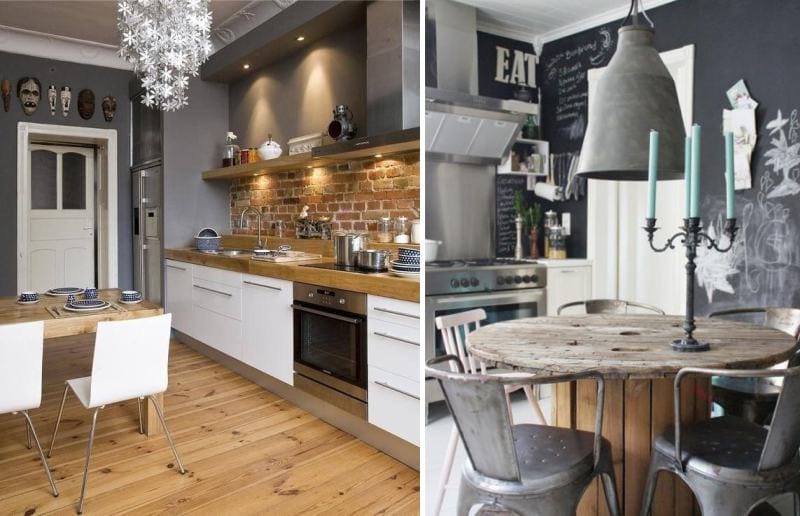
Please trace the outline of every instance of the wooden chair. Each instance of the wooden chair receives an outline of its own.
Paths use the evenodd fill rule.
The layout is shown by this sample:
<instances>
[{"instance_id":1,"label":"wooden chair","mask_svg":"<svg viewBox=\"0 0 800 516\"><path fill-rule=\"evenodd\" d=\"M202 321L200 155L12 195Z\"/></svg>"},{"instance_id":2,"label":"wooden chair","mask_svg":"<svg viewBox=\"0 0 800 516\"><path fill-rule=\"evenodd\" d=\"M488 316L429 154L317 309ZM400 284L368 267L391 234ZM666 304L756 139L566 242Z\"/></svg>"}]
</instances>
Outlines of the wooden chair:
<instances>
[{"instance_id":1,"label":"wooden chair","mask_svg":"<svg viewBox=\"0 0 800 516\"><path fill-rule=\"evenodd\" d=\"M674 388L675 426L655 440L641 512L642 516L649 515L655 492L658 472L662 470L671 472L681 478L691 489L699 503L703 516L720 516L745 515L766 499L778 495L790 493L794 496L796 508L800 495L800 456L797 451L800 444L800 367L784 369L738 370L693 368L681 369L675 379ZM747 378L783 377L784 381L769 430L746 419L728 415L699 422L681 428L681 380L689 375Z\"/></svg>"},{"instance_id":2,"label":"wooden chair","mask_svg":"<svg viewBox=\"0 0 800 516\"><path fill-rule=\"evenodd\" d=\"M59 496L46 459L28 411L40 407L41 401L44 322L35 322L0 325L0 414L9 413L21 413L25 420L27 437L27 447L31 449L31 436L34 441L47 476L53 496Z\"/></svg>"},{"instance_id":3,"label":"wooden chair","mask_svg":"<svg viewBox=\"0 0 800 516\"><path fill-rule=\"evenodd\" d=\"M475 309L467 311L435 318L436 327L440 331L445 348L446 354L459 357L463 370L470 374L487 374L485 363L471 355L466 344L466 335L475 329L480 328L480 322L486 319L486 312L482 309ZM458 441L458 430L454 424L449 440L440 479L440 486L434 511L435 516L439 514L445 496L446 488L450 475ZM530 384L514 383L504 384L506 404L509 408L509 418L512 418L510 395L515 391L523 390L531 406L535 418L539 424L546 425L546 420ZM505 378L530 378L529 374L523 373L505 372L500 374Z\"/></svg>"},{"instance_id":4,"label":"wooden chair","mask_svg":"<svg viewBox=\"0 0 800 516\"><path fill-rule=\"evenodd\" d=\"M726 414L743 417L753 422L763 425L769 424L770 418L774 411L780 391L780 383L768 378L745 378L713 377L712 382L713 401L724 409ZM725 310L711 313L709 317L751 317L763 313L763 325L787 333L796 339L800 338L800 309L793 308L756 307ZM778 369L800 364L799 356L795 355L787 362L774 366Z\"/></svg>"},{"instance_id":5,"label":"wooden chair","mask_svg":"<svg viewBox=\"0 0 800 516\"><path fill-rule=\"evenodd\" d=\"M661 315L665 315L665 312L659 308L652 305L637 302L615 299L596 299L571 302L559 306L557 310L557 315L561 315L562 311L568 308L579 306L584 306L586 314L626 314L631 307L642 309Z\"/></svg>"},{"instance_id":6,"label":"wooden chair","mask_svg":"<svg viewBox=\"0 0 800 516\"><path fill-rule=\"evenodd\" d=\"M91 376L67 380L48 453L51 456L68 391L72 390L83 406L92 411L92 419L87 448L78 512L82 514L87 484L92 449L98 414L106 405L136 399L139 411L139 432L142 434L141 405L146 397L152 402L163 427L165 435L175 457L179 473L184 474L185 470L181 462L160 408L154 396L166 391L168 384L168 361L171 319L171 313L158 316L131 320L98 323L97 328Z\"/></svg>"},{"instance_id":7,"label":"wooden chair","mask_svg":"<svg viewBox=\"0 0 800 516\"><path fill-rule=\"evenodd\" d=\"M518 384L522 378L499 375L464 374L460 356L448 355L432 359L426 368L426 376L438 380L468 456L462 471L457 514L466 515L479 505L481 513L497 513L535 516L574 515L582 494L596 476L601 478L610 514L616 516L620 514L616 491L611 446L608 440L602 437L604 382L599 374L592 372L580 374L549 376L526 375L523 384L552 384L593 378L597 383L597 406L594 432L534 424L511 424L510 407L505 403L506 385ZM450 362L451 368L439 368L444 361Z\"/></svg>"}]
</instances>

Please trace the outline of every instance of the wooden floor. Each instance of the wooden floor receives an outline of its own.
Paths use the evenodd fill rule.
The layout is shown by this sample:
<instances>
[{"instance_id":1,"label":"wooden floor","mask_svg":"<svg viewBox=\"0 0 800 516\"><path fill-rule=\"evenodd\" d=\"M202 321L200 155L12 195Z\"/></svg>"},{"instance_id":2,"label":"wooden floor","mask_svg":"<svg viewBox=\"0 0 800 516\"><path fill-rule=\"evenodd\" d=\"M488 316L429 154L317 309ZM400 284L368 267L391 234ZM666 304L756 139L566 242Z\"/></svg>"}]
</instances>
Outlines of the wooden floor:
<instances>
[{"instance_id":1,"label":"wooden floor","mask_svg":"<svg viewBox=\"0 0 800 516\"><path fill-rule=\"evenodd\" d=\"M179 343L172 342L170 360L170 385L165 397L167 421L188 473L179 475L164 435L148 438L139 434L135 401L109 406L100 412L90 472L85 514L300 514L415 514L419 512L419 474L414 470L311 415ZM36 451L26 449L24 420L21 415L0 414L0 514L75 514L78 499L91 414L70 394L64 413L58 440L50 465L61 496L53 498ZM91 367L92 339L71 337L45 341L43 406L30 412L43 447L48 447L65 379L89 375Z\"/></svg>"}]
</instances>

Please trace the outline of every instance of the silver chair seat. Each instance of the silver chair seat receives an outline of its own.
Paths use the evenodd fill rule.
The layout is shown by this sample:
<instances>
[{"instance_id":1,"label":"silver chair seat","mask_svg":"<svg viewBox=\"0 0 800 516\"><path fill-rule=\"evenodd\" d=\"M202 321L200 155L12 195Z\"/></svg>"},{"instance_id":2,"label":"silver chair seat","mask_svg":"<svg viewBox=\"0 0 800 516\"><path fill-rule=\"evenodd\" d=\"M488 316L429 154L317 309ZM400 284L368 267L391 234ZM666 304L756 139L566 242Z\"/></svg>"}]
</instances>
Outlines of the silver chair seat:
<instances>
[{"instance_id":1,"label":"silver chair seat","mask_svg":"<svg viewBox=\"0 0 800 516\"><path fill-rule=\"evenodd\" d=\"M712 380L712 386L738 392L759 396L772 396L777 398L781 391L781 387L764 378L755 379L741 378L714 377Z\"/></svg>"},{"instance_id":2,"label":"silver chair seat","mask_svg":"<svg viewBox=\"0 0 800 516\"><path fill-rule=\"evenodd\" d=\"M782 483L787 479L798 476L800 456L785 466L764 471L758 472L758 466L768 431L763 427L745 419L732 416L725 416L702 421L683 429L681 437L682 458L687 469L701 475L723 479L727 481L749 483L755 480ZM655 449L668 457L674 457L674 427L655 439Z\"/></svg>"},{"instance_id":3,"label":"silver chair seat","mask_svg":"<svg viewBox=\"0 0 800 516\"><path fill-rule=\"evenodd\" d=\"M526 493L531 494L552 489L557 486L563 486L591 474L593 467L593 448L594 436L593 432L530 424L521 424L511 427L520 471L520 480L507 482L497 481L492 482L492 490L498 494L507 493L520 494L520 483ZM486 478L473 470L469 461L465 461L464 472L465 476L475 483L484 483ZM605 439L602 446L611 446Z\"/></svg>"}]
</instances>

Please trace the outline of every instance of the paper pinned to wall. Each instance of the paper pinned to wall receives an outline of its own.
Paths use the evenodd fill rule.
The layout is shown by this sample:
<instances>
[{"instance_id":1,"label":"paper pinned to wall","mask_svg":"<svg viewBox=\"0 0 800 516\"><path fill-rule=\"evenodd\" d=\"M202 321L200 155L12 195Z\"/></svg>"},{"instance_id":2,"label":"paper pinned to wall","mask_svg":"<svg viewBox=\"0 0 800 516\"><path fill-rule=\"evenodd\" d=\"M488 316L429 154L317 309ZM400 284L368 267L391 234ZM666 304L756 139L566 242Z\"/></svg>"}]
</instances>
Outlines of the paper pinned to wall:
<instances>
[{"instance_id":1,"label":"paper pinned to wall","mask_svg":"<svg viewBox=\"0 0 800 516\"><path fill-rule=\"evenodd\" d=\"M751 108L741 108L730 110L723 110L723 132L732 132L734 136L734 164L735 190L749 189L752 185L750 165L753 151L757 141L757 135L755 117L755 107Z\"/></svg>"}]
</instances>

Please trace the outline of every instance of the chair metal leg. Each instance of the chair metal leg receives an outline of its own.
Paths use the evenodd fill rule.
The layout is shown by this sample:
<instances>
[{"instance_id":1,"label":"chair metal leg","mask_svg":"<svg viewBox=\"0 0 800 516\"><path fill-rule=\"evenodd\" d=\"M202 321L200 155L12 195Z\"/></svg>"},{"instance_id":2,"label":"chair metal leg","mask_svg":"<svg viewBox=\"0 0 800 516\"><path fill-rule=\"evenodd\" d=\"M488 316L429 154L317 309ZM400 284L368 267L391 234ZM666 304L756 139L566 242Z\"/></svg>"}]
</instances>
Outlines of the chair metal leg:
<instances>
[{"instance_id":1,"label":"chair metal leg","mask_svg":"<svg viewBox=\"0 0 800 516\"><path fill-rule=\"evenodd\" d=\"M62 416L65 403L69 388L69 384L66 384L62 398L53 433L49 449L47 453L47 458L51 457L52 452L54 448L55 441L61 418Z\"/></svg>"},{"instance_id":2,"label":"chair metal leg","mask_svg":"<svg viewBox=\"0 0 800 516\"><path fill-rule=\"evenodd\" d=\"M440 475L439 491L437 493L437 497L433 513L433 516L439 516L446 493L447 486L451 473L459 437L458 430L454 423L453 425L447 447L445 453L445 457Z\"/></svg>"},{"instance_id":3,"label":"chair metal leg","mask_svg":"<svg viewBox=\"0 0 800 516\"><path fill-rule=\"evenodd\" d=\"M650 516L651 508L654 497L657 484L658 472L668 464L668 460L660 453L654 450L652 455L645 486L643 502L641 508L641 516Z\"/></svg>"},{"instance_id":4,"label":"chair metal leg","mask_svg":"<svg viewBox=\"0 0 800 516\"><path fill-rule=\"evenodd\" d=\"M505 386L504 388L506 401L508 410L509 418L509 422L512 426L514 423L512 405L510 396L510 392L511 386Z\"/></svg>"},{"instance_id":5,"label":"chair metal leg","mask_svg":"<svg viewBox=\"0 0 800 516\"><path fill-rule=\"evenodd\" d=\"M533 388L529 385L523 386L523 390L528 400L538 424L545 425L547 424L545 417L538 402L537 397L535 396Z\"/></svg>"},{"instance_id":6,"label":"chair metal leg","mask_svg":"<svg viewBox=\"0 0 800 516\"><path fill-rule=\"evenodd\" d=\"M138 417L139 423L139 432L140 434L144 434L143 424L142 411L142 406L143 398L139 397L141 398L137 398Z\"/></svg>"},{"instance_id":7,"label":"chair metal leg","mask_svg":"<svg viewBox=\"0 0 800 516\"><path fill-rule=\"evenodd\" d=\"M78 514L82 514L88 478L88 474L90 465L91 454L96 427L97 418L100 408L96 408L93 413L92 418L92 422L88 440L85 464L82 483L81 492L78 508Z\"/></svg>"},{"instance_id":8,"label":"chair metal leg","mask_svg":"<svg viewBox=\"0 0 800 516\"><path fill-rule=\"evenodd\" d=\"M21 411L26 421L26 428L28 432L29 444L31 435L32 436L37 448L41 460L49 481L51 488L54 497L58 497L59 493L55 485L49 466L35 430L33 424L27 411ZM30 443L28 447L30 448Z\"/></svg>"},{"instance_id":9,"label":"chair metal leg","mask_svg":"<svg viewBox=\"0 0 800 516\"><path fill-rule=\"evenodd\" d=\"M177 463L179 467L179 472L184 475L185 470L182 464L168 428L164 417L161 408L156 401L153 396L147 396L153 404L160 421L164 429L165 435L171 448L174 455Z\"/></svg>"},{"instance_id":10,"label":"chair metal leg","mask_svg":"<svg viewBox=\"0 0 800 516\"><path fill-rule=\"evenodd\" d=\"M621 514L616 489L615 475L614 475L613 466L608 473L602 473L601 478L610 516L618 516Z\"/></svg>"},{"instance_id":11,"label":"chair metal leg","mask_svg":"<svg viewBox=\"0 0 800 516\"><path fill-rule=\"evenodd\" d=\"M26 422L26 446L29 450L32 447L31 438L30 428L28 424Z\"/></svg>"}]
</instances>

